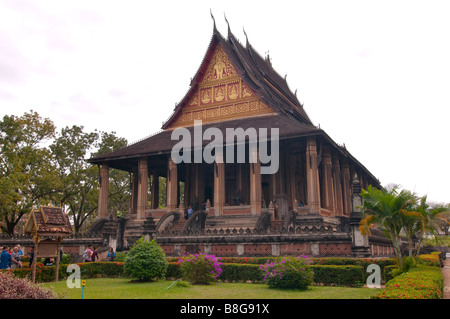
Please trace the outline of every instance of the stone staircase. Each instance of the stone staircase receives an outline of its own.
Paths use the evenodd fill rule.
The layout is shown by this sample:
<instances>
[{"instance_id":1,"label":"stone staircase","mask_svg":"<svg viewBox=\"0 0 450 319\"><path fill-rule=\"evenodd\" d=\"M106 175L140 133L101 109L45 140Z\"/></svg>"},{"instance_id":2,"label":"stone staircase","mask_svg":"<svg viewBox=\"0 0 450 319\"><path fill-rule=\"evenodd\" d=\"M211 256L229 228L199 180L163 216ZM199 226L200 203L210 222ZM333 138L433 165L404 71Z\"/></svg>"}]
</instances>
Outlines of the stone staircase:
<instances>
[{"instance_id":1,"label":"stone staircase","mask_svg":"<svg viewBox=\"0 0 450 319\"><path fill-rule=\"evenodd\" d=\"M176 233L180 233L182 232L184 227L186 223L186 220L183 215L173 226L171 230L172 230Z\"/></svg>"},{"instance_id":2,"label":"stone staircase","mask_svg":"<svg viewBox=\"0 0 450 319\"><path fill-rule=\"evenodd\" d=\"M223 230L228 229L234 229L238 230L241 228L245 230L247 228L254 229L259 216L255 215L251 215L245 214L247 215L220 216L208 216L205 223L205 230L209 230L213 231L214 229L218 230L223 229Z\"/></svg>"},{"instance_id":3,"label":"stone staircase","mask_svg":"<svg viewBox=\"0 0 450 319\"><path fill-rule=\"evenodd\" d=\"M124 244L126 247L130 247L139 239L143 236L145 219L128 219L125 226L124 237Z\"/></svg>"}]
</instances>

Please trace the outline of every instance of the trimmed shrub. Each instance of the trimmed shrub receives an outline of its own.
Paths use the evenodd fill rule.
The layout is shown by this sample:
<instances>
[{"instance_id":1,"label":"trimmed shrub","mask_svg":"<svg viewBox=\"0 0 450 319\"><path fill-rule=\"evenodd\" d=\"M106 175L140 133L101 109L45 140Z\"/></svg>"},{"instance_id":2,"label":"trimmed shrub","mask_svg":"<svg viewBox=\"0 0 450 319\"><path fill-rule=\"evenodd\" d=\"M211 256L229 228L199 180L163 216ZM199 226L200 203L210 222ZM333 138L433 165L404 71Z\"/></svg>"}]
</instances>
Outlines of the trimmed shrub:
<instances>
[{"instance_id":1,"label":"trimmed shrub","mask_svg":"<svg viewBox=\"0 0 450 319\"><path fill-rule=\"evenodd\" d=\"M380 259L376 258L355 258L333 257L325 257L323 258L312 258L313 265L354 265L363 267L363 272L364 280L365 282L370 274L366 272L367 268L370 264L375 264L380 266L381 273L383 281L389 281L384 276L385 273L384 270L385 267L395 265L397 260L394 258L384 258Z\"/></svg>"},{"instance_id":2,"label":"trimmed shrub","mask_svg":"<svg viewBox=\"0 0 450 319\"><path fill-rule=\"evenodd\" d=\"M36 273L35 282L47 282L54 281L55 277L55 270L54 266L44 266L39 263L36 266ZM2 270L1 273L6 273L11 275L17 278L25 278L31 281L32 277L32 268L27 268L23 267L23 268L10 269Z\"/></svg>"},{"instance_id":3,"label":"trimmed shrub","mask_svg":"<svg viewBox=\"0 0 450 319\"><path fill-rule=\"evenodd\" d=\"M16 277L9 273L1 271L0 274L0 299L56 299L57 295L51 291L47 289L38 286L32 283L28 280L24 278L20 278Z\"/></svg>"},{"instance_id":4,"label":"trimmed shrub","mask_svg":"<svg viewBox=\"0 0 450 319\"><path fill-rule=\"evenodd\" d=\"M226 263L228 264L223 264L222 269L222 273L218 279L229 282L245 282L249 281L253 282L259 282L263 281L264 277L264 272L260 269L259 265L253 264L242 264Z\"/></svg>"},{"instance_id":5,"label":"trimmed shrub","mask_svg":"<svg viewBox=\"0 0 450 319\"><path fill-rule=\"evenodd\" d=\"M124 263L114 262L89 262L85 263L79 263L76 265L80 266L81 276L83 278L100 278L98 277L109 278L120 277L124 275L123 266ZM67 265L61 265L60 270L60 279L63 272L67 276Z\"/></svg>"},{"instance_id":6,"label":"trimmed shrub","mask_svg":"<svg viewBox=\"0 0 450 319\"><path fill-rule=\"evenodd\" d=\"M440 252L437 253L425 254L417 256L418 260L417 259L418 263L426 266L441 267L440 259L439 254L440 256Z\"/></svg>"},{"instance_id":7,"label":"trimmed shrub","mask_svg":"<svg viewBox=\"0 0 450 319\"><path fill-rule=\"evenodd\" d=\"M267 262L259 267L265 273L264 278L270 288L291 289L298 289L303 290L313 283L313 272L310 266L311 261L308 257L302 256L295 258L285 258L278 262Z\"/></svg>"},{"instance_id":8,"label":"trimmed shrub","mask_svg":"<svg viewBox=\"0 0 450 319\"><path fill-rule=\"evenodd\" d=\"M312 265L311 267L314 273L314 282L320 284L331 286L363 287L365 280L362 266L350 265Z\"/></svg>"},{"instance_id":9,"label":"trimmed shrub","mask_svg":"<svg viewBox=\"0 0 450 319\"><path fill-rule=\"evenodd\" d=\"M136 280L143 281L152 281L164 277L168 266L168 263L165 257L165 253L159 245L157 245L156 240L146 241L142 236L132 247L128 253L123 265L124 275L128 276Z\"/></svg>"},{"instance_id":10,"label":"trimmed shrub","mask_svg":"<svg viewBox=\"0 0 450 319\"><path fill-rule=\"evenodd\" d=\"M201 284L205 285L210 284L217 281L218 278L222 272L220 259L213 255L201 253L201 254L190 255L183 259L179 259L180 267L183 279L186 280L192 284Z\"/></svg>"}]
</instances>

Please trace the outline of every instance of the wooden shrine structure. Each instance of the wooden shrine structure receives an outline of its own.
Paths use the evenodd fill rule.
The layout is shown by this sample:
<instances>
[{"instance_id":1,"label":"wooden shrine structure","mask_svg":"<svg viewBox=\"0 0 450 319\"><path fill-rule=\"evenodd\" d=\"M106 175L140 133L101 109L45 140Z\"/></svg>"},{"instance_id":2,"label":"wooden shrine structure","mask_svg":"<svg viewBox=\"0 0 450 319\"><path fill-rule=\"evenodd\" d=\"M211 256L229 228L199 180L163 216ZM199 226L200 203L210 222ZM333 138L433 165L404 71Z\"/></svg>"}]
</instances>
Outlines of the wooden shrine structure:
<instances>
[{"instance_id":1,"label":"wooden shrine structure","mask_svg":"<svg viewBox=\"0 0 450 319\"><path fill-rule=\"evenodd\" d=\"M33 210L30 214L24 226L24 233L32 236L34 244L34 254L32 268L32 282L35 282L36 269L37 258L55 258L55 281L58 281L58 272L60 260L60 252L63 239L65 237L72 236L72 228L68 217L60 207L42 206L37 210Z\"/></svg>"},{"instance_id":2,"label":"wooden shrine structure","mask_svg":"<svg viewBox=\"0 0 450 319\"><path fill-rule=\"evenodd\" d=\"M143 234L155 238L170 256L193 250L204 250L221 255L242 255L272 253L309 252L320 250L303 239L295 239L295 233L313 229L324 233L322 240L334 238L323 246L342 255L351 254L351 236L349 221L352 210L352 183L355 179L364 189L369 185L380 187L379 181L345 147L334 142L326 132L313 124L296 95L289 88L286 80L273 69L269 57L263 58L247 40L244 47L229 29L226 39L219 33L214 23L212 38L197 72L192 79L190 87L162 128L161 132L111 153L93 157L88 162L99 166L100 189L98 203L98 220L92 231L100 234L119 249L130 245ZM274 129L278 132L278 169L272 174L260 173L266 165L261 159L261 148L257 149L253 162L247 155L244 162L230 161L194 161L195 146L203 152L211 141L206 138L192 147L191 161L177 163L170 154L180 140L172 138L173 132L181 128L193 138L200 128L195 121L201 121L200 135L211 129L226 136L230 129L246 132L266 130L270 150ZM132 198L127 218L118 219L108 211L108 184L110 168L130 172ZM166 207L160 207L160 177L166 180ZM242 143L246 154L250 154L249 135ZM195 212L186 220L183 214L190 205ZM229 146L237 153L240 143L235 139ZM288 234L290 229L292 236L274 238L274 234ZM266 236L263 241L257 234ZM180 192L182 182L184 193ZM230 236L223 241L223 235Z\"/></svg>"}]
</instances>

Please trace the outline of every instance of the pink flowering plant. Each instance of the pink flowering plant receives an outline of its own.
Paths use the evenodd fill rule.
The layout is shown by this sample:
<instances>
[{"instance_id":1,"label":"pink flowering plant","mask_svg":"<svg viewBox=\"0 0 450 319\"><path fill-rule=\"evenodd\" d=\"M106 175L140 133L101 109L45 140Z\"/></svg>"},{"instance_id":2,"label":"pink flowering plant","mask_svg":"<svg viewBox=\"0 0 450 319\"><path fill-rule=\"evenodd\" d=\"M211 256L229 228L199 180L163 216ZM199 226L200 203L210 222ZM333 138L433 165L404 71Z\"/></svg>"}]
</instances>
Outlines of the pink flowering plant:
<instances>
[{"instance_id":1,"label":"pink flowering plant","mask_svg":"<svg viewBox=\"0 0 450 319\"><path fill-rule=\"evenodd\" d=\"M292 289L306 290L313 282L313 272L311 266L310 266L312 262L308 256L300 256L295 258L284 258L280 261L276 262L267 261L264 265L260 265L258 268L264 272L264 281L268 284L269 288Z\"/></svg>"},{"instance_id":2,"label":"pink flowering plant","mask_svg":"<svg viewBox=\"0 0 450 319\"><path fill-rule=\"evenodd\" d=\"M178 260L182 274L183 279L193 284L207 285L212 283L217 282L218 278L222 272L220 258L214 255L210 255L202 253L200 254L191 254L185 257Z\"/></svg>"}]
</instances>

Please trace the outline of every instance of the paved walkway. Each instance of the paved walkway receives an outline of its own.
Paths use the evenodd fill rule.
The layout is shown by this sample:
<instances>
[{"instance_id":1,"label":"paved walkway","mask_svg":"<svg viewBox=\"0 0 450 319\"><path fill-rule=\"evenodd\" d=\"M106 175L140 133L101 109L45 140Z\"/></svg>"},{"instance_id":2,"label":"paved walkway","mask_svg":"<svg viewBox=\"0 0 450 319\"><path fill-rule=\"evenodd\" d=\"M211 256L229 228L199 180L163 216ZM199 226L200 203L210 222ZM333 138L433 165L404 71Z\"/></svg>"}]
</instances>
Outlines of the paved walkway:
<instances>
[{"instance_id":1,"label":"paved walkway","mask_svg":"<svg viewBox=\"0 0 450 319\"><path fill-rule=\"evenodd\" d=\"M444 266L441 270L444 278L444 294L443 298L446 299L450 299L450 254L447 254L446 258L444 261Z\"/></svg>"}]
</instances>

